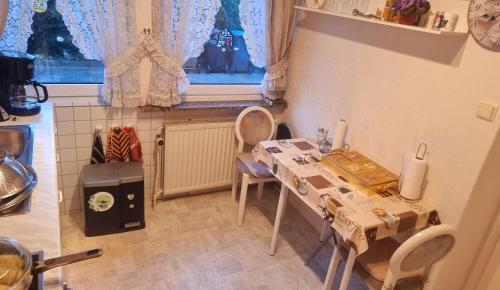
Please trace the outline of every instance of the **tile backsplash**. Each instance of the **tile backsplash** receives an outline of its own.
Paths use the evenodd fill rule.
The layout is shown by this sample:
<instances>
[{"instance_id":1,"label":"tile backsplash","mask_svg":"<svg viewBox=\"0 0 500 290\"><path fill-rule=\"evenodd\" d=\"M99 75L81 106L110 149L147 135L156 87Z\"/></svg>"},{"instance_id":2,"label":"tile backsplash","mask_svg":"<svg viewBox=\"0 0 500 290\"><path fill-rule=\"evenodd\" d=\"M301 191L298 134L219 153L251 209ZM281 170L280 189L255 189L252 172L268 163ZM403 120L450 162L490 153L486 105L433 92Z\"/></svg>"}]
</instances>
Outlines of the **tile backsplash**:
<instances>
[{"instance_id":1,"label":"tile backsplash","mask_svg":"<svg viewBox=\"0 0 500 290\"><path fill-rule=\"evenodd\" d=\"M81 211L83 207L83 188L80 183L80 174L84 166L90 163L93 133L98 124L103 128L102 136L105 147L108 129L115 124L121 127L128 125L135 127L141 142L144 161L145 187L145 203L148 207L151 203L155 159L154 155L154 140L158 130L163 124L165 117L165 112L144 112L139 109L113 108L102 106L73 106L69 107L59 106L56 110L56 117L57 135L56 144L58 156L58 187L63 195L63 200L60 204L60 210L62 214L76 213Z\"/></svg>"}]
</instances>

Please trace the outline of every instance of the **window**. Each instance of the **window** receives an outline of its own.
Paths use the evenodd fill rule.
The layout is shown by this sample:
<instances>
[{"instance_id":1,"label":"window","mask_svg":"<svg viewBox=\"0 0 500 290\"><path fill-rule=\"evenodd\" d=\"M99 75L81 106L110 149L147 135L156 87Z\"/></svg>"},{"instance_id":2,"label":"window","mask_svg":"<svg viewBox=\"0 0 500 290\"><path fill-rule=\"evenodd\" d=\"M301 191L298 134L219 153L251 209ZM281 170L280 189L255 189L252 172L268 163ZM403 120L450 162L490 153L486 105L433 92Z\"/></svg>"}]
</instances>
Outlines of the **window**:
<instances>
[{"instance_id":1,"label":"window","mask_svg":"<svg viewBox=\"0 0 500 290\"><path fill-rule=\"evenodd\" d=\"M55 0L48 0L47 11L40 13L36 12L33 17L33 22L32 27L33 33L28 40L28 47L27 52L36 56L35 67L35 78L42 83L51 84L83 84L102 83L104 76L104 66L100 61L85 59L83 55L73 43L72 37L64 23L61 15L56 9Z\"/></svg>"},{"instance_id":2,"label":"window","mask_svg":"<svg viewBox=\"0 0 500 290\"><path fill-rule=\"evenodd\" d=\"M257 85L261 83L265 73L265 69L254 66L250 59L244 37L244 31L241 25L239 13L240 0L222 0L222 5L215 19L215 26L208 40L205 44L203 53L197 57L191 58L185 63L184 68L192 85Z\"/></svg>"}]
</instances>

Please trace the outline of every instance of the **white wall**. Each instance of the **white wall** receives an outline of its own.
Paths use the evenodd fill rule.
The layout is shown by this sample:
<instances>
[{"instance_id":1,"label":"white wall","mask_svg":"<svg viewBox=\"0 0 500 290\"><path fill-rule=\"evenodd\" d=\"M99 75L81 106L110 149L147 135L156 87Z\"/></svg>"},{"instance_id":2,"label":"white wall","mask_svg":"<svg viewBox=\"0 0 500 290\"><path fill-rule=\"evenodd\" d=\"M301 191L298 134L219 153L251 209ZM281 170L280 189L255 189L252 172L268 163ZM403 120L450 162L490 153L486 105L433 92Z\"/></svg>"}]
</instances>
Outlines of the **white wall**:
<instances>
[{"instance_id":1,"label":"white wall","mask_svg":"<svg viewBox=\"0 0 500 290\"><path fill-rule=\"evenodd\" d=\"M425 142L430 146L428 183L423 198L437 208L443 222L458 226L475 182L498 129L500 118L491 123L478 120L475 116L480 100L500 103L500 92L498 79L500 64L500 54L487 51L477 45L472 38L439 36L364 23L317 14L307 14L298 24L295 41L291 49L288 97L289 108L284 115L284 120L289 122L300 136L315 138L317 127L327 127L334 131L337 119L344 118L350 124L347 141L350 145L399 173L402 166L402 155L413 154L420 142ZM446 1L432 1L444 6Z\"/></svg>"}]
</instances>

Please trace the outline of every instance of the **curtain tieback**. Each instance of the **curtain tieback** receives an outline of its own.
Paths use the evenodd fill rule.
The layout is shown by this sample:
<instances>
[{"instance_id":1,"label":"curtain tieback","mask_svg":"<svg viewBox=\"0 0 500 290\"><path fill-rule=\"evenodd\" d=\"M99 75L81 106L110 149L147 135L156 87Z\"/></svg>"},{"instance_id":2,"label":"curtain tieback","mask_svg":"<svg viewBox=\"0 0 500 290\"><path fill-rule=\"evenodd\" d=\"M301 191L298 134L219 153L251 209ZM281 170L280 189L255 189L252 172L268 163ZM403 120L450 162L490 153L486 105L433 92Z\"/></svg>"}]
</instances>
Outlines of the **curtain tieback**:
<instances>
[{"instance_id":1,"label":"curtain tieback","mask_svg":"<svg viewBox=\"0 0 500 290\"><path fill-rule=\"evenodd\" d=\"M267 67L267 75L266 79L269 80L275 80L280 78L286 75L288 68L288 60L287 56L284 56L278 63L271 65Z\"/></svg>"},{"instance_id":2,"label":"curtain tieback","mask_svg":"<svg viewBox=\"0 0 500 290\"><path fill-rule=\"evenodd\" d=\"M143 42L145 47L149 53L150 58L153 62L157 63L160 67L168 73L178 78L187 78L184 70L182 61L174 57L172 57L166 54L160 44L150 35L146 35Z\"/></svg>"},{"instance_id":3,"label":"curtain tieback","mask_svg":"<svg viewBox=\"0 0 500 290\"><path fill-rule=\"evenodd\" d=\"M124 55L106 62L106 77L109 78L117 77L131 69L132 69L138 66L144 57L148 56L163 69L173 76L180 78L185 78L186 76L183 69L183 65L181 61L164 53L163 49L153 37L149 35L145 35L141 41L127 51Z\"/></svg>"}]
</instances>

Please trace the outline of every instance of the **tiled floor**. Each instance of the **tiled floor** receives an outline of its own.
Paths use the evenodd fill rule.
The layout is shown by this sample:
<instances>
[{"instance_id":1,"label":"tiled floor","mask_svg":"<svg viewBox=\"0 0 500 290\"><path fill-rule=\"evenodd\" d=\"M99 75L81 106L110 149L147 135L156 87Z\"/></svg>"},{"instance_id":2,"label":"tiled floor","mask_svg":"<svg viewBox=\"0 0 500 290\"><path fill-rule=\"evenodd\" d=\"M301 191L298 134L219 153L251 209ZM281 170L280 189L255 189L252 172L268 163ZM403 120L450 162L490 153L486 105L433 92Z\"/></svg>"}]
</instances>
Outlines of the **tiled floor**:
<instances>
[{"instance_id":1,"label":"tiled floor","mask_svg":"<svg viewBox=\"0 0 500 290\"><path fill-rule=\"evenodd\" d=\"M155 211L147 210L146 220L147 229L121 234L90 238L86 238L82 232L83 222L82 214L62 216L62 229L63 253L67 254L96 247L103 247L104 255L100 258L66 266L64 270L65 279L73 290L122 289L262 289L321 289L330 257L331 247L324 248L310 264L305 267L304 262L317 246L319 234L296 210L289 206L282 226L278 251L274 257L268 254L278 194L269 186L262 200L256 200L254 190L250 191L245 220L242 227L235 227L237 204L230 201L230 192L224 192L194 196L161 202ZM367 289L354 276L348 289Z\"/></svg>"}]
</instances>

